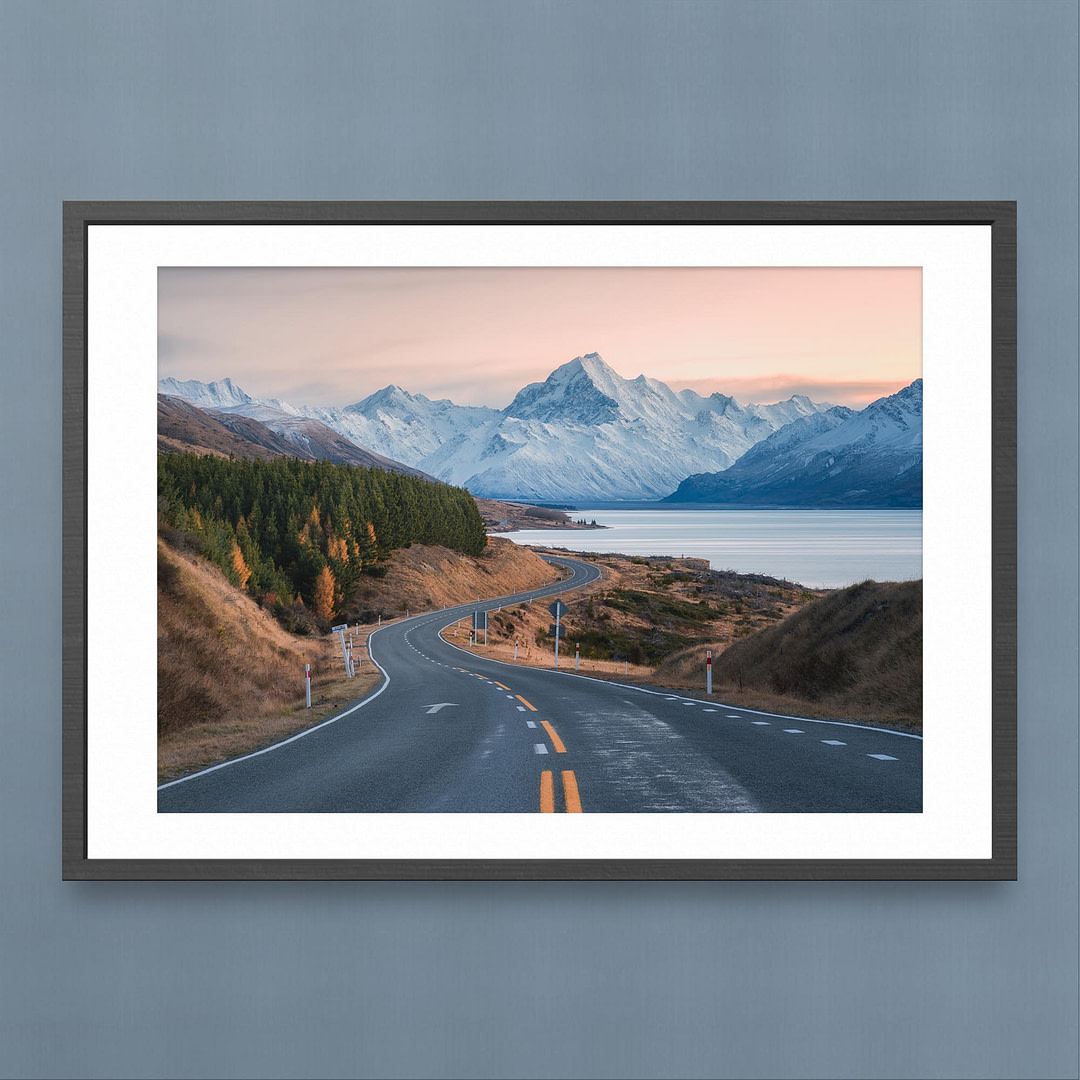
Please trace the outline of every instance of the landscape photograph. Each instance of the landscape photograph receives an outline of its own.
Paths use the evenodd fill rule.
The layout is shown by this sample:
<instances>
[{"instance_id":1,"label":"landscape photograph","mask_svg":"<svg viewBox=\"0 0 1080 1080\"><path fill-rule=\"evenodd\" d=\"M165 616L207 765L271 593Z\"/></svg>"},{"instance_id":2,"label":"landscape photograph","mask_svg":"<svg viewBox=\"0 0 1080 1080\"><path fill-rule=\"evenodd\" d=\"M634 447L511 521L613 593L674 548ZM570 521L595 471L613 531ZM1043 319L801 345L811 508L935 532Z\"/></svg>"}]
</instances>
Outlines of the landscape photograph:
<instances>
[{"instance_id":1,"label":"landscape photograph","mask_svg":"<svg viewBox=\"0 0 1080 1080\"><path fill-rule=\"evenodd\" d=\"M159 813L919 814L923 804L922 270L918 267L159 267L157 283L157 805Z\"/></svg>"}]
</instances>

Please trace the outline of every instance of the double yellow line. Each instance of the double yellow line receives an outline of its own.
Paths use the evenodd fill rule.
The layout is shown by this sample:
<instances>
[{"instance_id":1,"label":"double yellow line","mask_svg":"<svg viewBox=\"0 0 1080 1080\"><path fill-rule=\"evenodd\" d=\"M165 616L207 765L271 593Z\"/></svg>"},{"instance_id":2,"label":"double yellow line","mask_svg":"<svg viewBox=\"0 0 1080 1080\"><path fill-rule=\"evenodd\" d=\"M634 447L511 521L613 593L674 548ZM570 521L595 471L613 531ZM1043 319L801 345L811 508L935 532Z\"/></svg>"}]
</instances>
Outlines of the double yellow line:
<instances>
[{"instance_id":1,"label":"double yellow line","mask_svg":"<svg viewBox=\"0 0 1080 1080\"><path fill-rule=\"evenodd\" d=\"M582 812L576 777L573 771L563 770L561 774L564 795L565 813L578 813ZM555 813L555 805L553 771L545 770L541 773L540 786L540 813Z\"/></svg>"},{"instance_id":2,"label":"double yellow line","mask_svg":"<svg viewBox=\"0 0 1080 1080\"><path fill-rule=\"evenodd\" d=\"M562 769L561 774L564 797L565 813L582 813L579 791L574 771ZM554 777L552 770L545 770L541 772L540 787L540 812L545 813L555 813ZM563 754L567 753L565 745L550 722L542 719L540 723L549 737L556 753ZM538 712L537 708L521 695L514 695L529 711ZM511 688L493 679L494 684L511 693ZM476 674L459 667L459 670L471 675Z\"/></svg>"}]
</instances>

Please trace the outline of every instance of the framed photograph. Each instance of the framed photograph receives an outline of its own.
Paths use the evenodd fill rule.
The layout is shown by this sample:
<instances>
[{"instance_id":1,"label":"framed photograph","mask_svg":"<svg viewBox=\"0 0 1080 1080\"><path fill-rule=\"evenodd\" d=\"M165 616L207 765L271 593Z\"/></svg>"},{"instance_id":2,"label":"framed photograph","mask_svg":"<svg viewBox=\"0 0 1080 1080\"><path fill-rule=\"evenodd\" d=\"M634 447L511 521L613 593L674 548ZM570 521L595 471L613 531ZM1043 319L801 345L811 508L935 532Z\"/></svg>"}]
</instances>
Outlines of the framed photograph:
<instances>
[{"instance_id":1,"label":"framed photograph","mask_svg":"<svg viewBox=\"0 0 1080 1080\"><path fill-rule=\"evenodd\" d=\"M193 878L1013 879L1016 875L1015 204L1007 202L755 203L67 203L64 207L64 562L63 871L66 879Z\"/></svg>"}]
</instances>

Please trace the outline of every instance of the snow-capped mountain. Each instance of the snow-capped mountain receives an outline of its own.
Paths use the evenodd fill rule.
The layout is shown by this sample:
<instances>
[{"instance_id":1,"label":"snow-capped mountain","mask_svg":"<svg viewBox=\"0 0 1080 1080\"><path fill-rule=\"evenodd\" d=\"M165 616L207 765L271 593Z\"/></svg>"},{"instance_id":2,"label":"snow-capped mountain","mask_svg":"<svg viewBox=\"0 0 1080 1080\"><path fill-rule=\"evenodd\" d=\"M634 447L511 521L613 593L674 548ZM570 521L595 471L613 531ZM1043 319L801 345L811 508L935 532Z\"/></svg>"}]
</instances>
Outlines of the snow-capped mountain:
<instances>
[{"instance_id":1,"label":"snow-capped mountain","mask_svg":"<svg viewBox=\"0 0 1080 1080\"><path fill-rule=\"evenodd\" d=\"M922 382L921 378L895 394L876 400L859 413L840 407L790 423L756 445L727 470L689 476L666 501L673 503L703 502L728 505L827 507L919 507L922 499Z\"/></svg>"},{"instance_id":2,"label":"snow-capped mountain","mask_svg":"<svg viewBox=\"0 0 1080 1080\"><path fill-rule=\"evenodd\" d=\"M742 405L718 393L706 398L686 389L677 393L662 382L642 376L632 380L622 378L596 354L587 354L558 367L544 382L527 385L499 415L446 443L425 461L424 469L476 493L499 497L517 496L537 500L647 500L663 497L688 471L727 467L752 446L789 421L824 408L801 396L776 405Z\"/></svg>"},{"instance_id":3,"label":"snow-capped mountain","mask_svg":"<svg viewBox=\"0 0 1080 1080\"><path fill-rule=\"evenodd\" d=\"M301 407L254 401L228 380L213 385L162 380L161 393L175 394L195 403L214 395L222 404L206 406L253 417L283 435L290 427L290 417L304 416L321 421L352 442L486 497L558 501L652 500L668 495L687 475L727 468L757 443L793 421L831 408L800 395L772 405L743 405L719 393L705 398L689 390L675 392L663 382L642 376L624 380L594 352L562 364L543 381L525 386L505 409L462 406L390 386L344 409Z\"/></svg>"},{"instance_id":4,"label":"snow-capped mountain","mask_svg":"<svg viewBox=\"0 0 1080 1080\"><path fill-rule=\"evenodd\" d=\"M182 399L200 408L221 409L246 406L254 401L248 394L235 385L230 378L208 383L192 380L181 381L174 378L166 378L158 381L158 393Z\"/></svg>"}]
</instances>

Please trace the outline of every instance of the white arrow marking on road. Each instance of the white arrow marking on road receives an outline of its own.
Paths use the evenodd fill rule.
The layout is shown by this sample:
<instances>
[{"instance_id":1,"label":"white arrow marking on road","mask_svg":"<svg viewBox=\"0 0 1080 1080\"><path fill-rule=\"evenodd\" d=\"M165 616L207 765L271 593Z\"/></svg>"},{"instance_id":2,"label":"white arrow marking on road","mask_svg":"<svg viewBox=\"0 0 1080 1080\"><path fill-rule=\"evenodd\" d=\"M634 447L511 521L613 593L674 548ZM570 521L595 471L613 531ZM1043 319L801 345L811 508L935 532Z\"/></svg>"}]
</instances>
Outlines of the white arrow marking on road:
<instances>
[{"instance_id":1,"label":"white arrow marking on road","mask_svg":"<svg viewBox=\"0 0 1080 1080\"><path fill-rule=\"evenodd\" d=\"M421 707L426 709L428 714L433 714L445 707L456 707L456 703L448 703L444 702Z\"/></svg>"}]
</instances>

